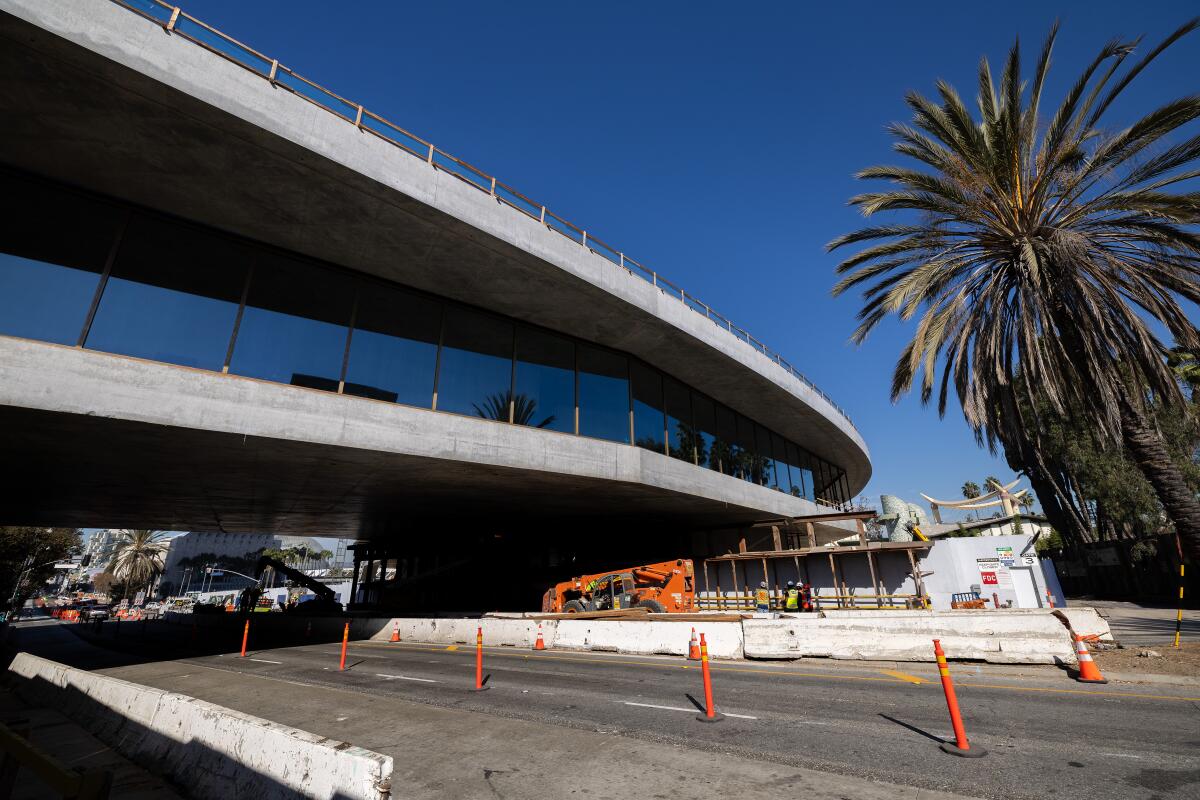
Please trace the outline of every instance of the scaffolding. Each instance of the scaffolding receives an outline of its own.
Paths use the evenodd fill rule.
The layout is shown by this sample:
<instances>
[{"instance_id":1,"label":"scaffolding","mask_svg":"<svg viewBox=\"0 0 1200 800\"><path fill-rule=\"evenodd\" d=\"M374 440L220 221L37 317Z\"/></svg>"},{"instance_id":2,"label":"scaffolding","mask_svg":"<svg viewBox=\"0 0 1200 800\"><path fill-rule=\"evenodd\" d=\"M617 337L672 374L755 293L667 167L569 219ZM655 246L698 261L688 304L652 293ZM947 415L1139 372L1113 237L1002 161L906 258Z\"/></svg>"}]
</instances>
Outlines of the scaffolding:
<instances>
[{"instance_id":1,"label":"scaffolding","mask_svg":"<svg viewBox=\"0 0 1200 800\"><path fill-rule=\"evenodd\" d=\"M865 523L877 516L876 511L864 510L775 519L755 523L752 528L771 528L773 548L769 550L748 551L745 536L739 540L739 552L706 558L703 563L704 592L699 599L700 607L707 610L754 610L750 564L761 566L762 582L772 584L768 563L783 560L792 560L796 574L809 584L809 558L827 559L834 587L834 594L813 594L814 611L822 607L892 609L928 608L928 599L914 553L931 548L928 541L900 542L872 542L868 540ZM916 594L889 593L884 586L879 558L906 557L909 571L916 589ZM860 594L845 583L845 559L864 557L870 574L871 590ZM852 521L856 524L857 545L841 546L834 542L854 536L839 528L834 532L845 534L830 542L818 544L818 525ZM733 594L724 593L718 582L714 593L710 578L710 563L720 564L729 563L733 586ZM771 593L772 610L782 610L784 597L777 582ZM742 567L742 582L738 580L738 565Z\"/></svg>"}]
</instances>

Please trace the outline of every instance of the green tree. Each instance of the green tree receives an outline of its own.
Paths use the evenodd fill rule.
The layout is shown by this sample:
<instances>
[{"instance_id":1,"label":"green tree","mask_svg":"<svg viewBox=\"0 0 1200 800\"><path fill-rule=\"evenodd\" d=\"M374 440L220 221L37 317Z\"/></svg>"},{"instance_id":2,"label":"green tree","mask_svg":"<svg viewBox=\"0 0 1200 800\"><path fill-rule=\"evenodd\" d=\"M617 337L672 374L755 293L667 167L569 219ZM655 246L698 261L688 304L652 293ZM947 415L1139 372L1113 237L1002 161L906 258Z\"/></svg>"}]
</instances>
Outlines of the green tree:
<instances>
[{"instance_id":1,"label":"green tree","mask_svg":"<svg viewBox=\"0 0 1200 800\"><path fill-rule=\"evenodd\" d=\"M53 573L53 564L78 552L81 544L82 531L72 528L0 527L0 608L7 610L19 608Z\"/></svg>"},{"instance_id":2,"label":"green tree","mask_svg":"<svg viewBox=\"0 0 1200 800\"><path fill-rule=\"evenodd\" d=\"M113 557L107 568L116 580L124 584L126 597L130 590L146 589L148 595L153 580L162 573L167 546L165 531L131 529L122 531L121 539L116 544Z\"/></svg>"},{"instance_id":3,"label":"green tree","mask_svg":"<svg viewBox=\"0 0 1200 800\"><path fill-rule=\"evenodd\" d=\"M1200 26L1196 18L1127 67L1137 43L1110 41L1081 73L1055 111L1043 118L1042 97L1057 31L1056 23L1041 50L1030 82L1022 77L1020 43L1011 48L997 90L986 58L979 67L978 123L950 84L937 82L938 102L911 91L905 99L914 112L913 125L892 124L896 150L925 168L874 166L859 172L859 178L891 180L897 188L858 195L850 201L867 216L895 210L912 214L900 223L868 226L832 241L830 249L863 244L864 248L841 263L835 294L862 287L864 302L854 339L861 343L882 320L894 314L907 321L920 314L913 339L902 351L893 375L892 396L897 399L919 381L921 399L945 413L951 385L976 439L1022 466L1047 511L1067 492L1042 462L1042 420L1023 414L1019 386L1045 400L1058 416L1081 412L1105 447L1124 444L1194 556L1200 558L1200 503L1153 423L1151 406L1174 407L1185 401L1155 327L1164 329L1190 353L1200 348L1200 335L1179 302L1200 303L1200 238L1191 227L1200 222L1200 196L1177 185L1198 175L1200 136L1169 145L1164 139L1200 116L1200 95L1185 96L1151 111L1123 129L1109 133L1105 112L1163 50Z\"/></svg>"},{"instance_id":4,"label":"green tree","mask_svg":"<svg viewBox=\"0 0 1200 800\"><path fill-rule=\"evenodd\" d=\"M972 481L966 481L963 485L961 491L964 498L969 499L977 499L981 494L979 485Z\"/></svg>"}]
</instances>

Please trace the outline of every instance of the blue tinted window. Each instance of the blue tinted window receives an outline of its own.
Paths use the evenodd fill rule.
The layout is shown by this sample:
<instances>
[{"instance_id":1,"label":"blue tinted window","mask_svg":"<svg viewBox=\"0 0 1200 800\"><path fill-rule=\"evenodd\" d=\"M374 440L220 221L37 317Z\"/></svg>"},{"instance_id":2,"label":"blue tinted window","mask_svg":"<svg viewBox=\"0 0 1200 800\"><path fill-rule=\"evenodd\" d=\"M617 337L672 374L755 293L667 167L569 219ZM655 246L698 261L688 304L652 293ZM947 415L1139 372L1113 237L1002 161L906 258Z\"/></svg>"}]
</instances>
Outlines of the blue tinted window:
<instances>
[{"instance_id":1,"label":"blue tinted window","mask_svg":"<svg viewBox=\"0 0 1200 800\"><path fill-rule=\"evenodd\" d=\"M772 445L772 433L761 425L755 425L756 434L755 439L757 460L756 469L756 480L760 485L772 488L778 488Z\"/></svg>"},{"instance_id":2,"label":"blue tinted window","mask_svg":"<svg viewBox=\"0 0 1200 800\"><path fill-rule=\"evenodd\" d=\"M690 390L682 384L670 378L664 380L664 406L666 414L668 445L668 454L675 458L694 464L696 457L696 436L693 424Z\"/></svg>"},{"instance_id":3,"label":"blue tinted window","mask_svg":"<svg viewBox=\"0 0 1200 800\"><path fill-rule=\"evenodd\" d=\"M579 370L579 433L586 436L628 443L630 439L628 365L626 357L608 351L580 344L578 348Z\"/></svg>"},{"instance_id":4,"label":"blue tinted window","mask_svg":"<svg viewBox=\"0 0 1200 800\"><path fill-rule=\"evenodd\" d=\"M718 405L716 409L717 425L717 438L713 448L714 452L718 458L720 470L725 474L737 477L743 477L744 459L742 449L738 442L737 417L731 410L724 406Z\"/></svg>"},{"instance_id":5,"label":"blue tinted window","mask_svg":"<svg viewBox=\"0 0 1200 800\"><path fill-rule=\"evenodd\" d=\"M716 422L716 407L712 400L700 394L692 393L692 402L694 417L695 435L694 440L698 465L719 471L721 455L717 447Z\"/></svg>"},{"instance_id":6,"label":"blue tinted window","mask_svg":"<svg viewBox=\"0 0 1200 800\"><path fill-rule=\"evenodd\" d=\"M664 436L665 420L663 409L663 377L655 370L634 360L630 365L631 390L633 406L633 433L635 445L661 454L665 452Z\"/></svg>"},{"instance_id":7,"label":"blue tinted window","mask_svg":"<svg viewBox=\"0 0 1200 800\"><path fill-rule=\"evenodd\" d=\"M442 310L439 302L416 295L372 284L361 287L343 393L429 408L432 402Z\"/></svg>"},{"instance_id":8,"label":"blue tinted window","mask_svg":"<svg viewBox=\"0 0 1200 800\"><path fill-rule=\"evenodd\" d=\"M571 340L533 329L519 328L517 334L516 386L514 396L513 423L570 433L575 431L575 346Z\"/></svg>"},{"instance_id":9,"label":"blue tinted window","mask_svg":"<svg viewBox=\"0 0 1200 800\"><path fill-rule=\"evenodd\" d=\"M827 504L832 501L829 490L830 478L828 472L828 467L823 460L813 457L813 470L815 485L815 493L817 500Z\"/></svg>"},{"instance_id":10,"label":"blue tinted window","mask_svg":"<svg viewBox=\"0 0 1200 800\"><path fill-rule=\"evenodd\" d=\"M772 434L771 437L777 483L777 488L781 491L792 494L792 479L790 475L786 445L784 439L777 434Z\"/></svg>"},{"instance_id":11,"label":"blue tinted window","mask_svg":"<svg viewBox=\"0 0 1200 800\"><path fill-rule=\"evenodd\" d=\"M762 463L757 457L755 441L754 422L739 414L737 418L737 451L738 477L754 483L761 483L763 474Z\"/></svg>"},{"instance_id":12,"label":"blue tinted window","mask_svg":"<svg viewBox=\"0 0 1200 800\"><path fill-rule=\"evenodd\" d=\"M238 331L230 368L231 373L305 387L336 391L340 380L354 295L353 284L345 277L333 271L266 253L259 253L255 264L246 306Z\"/></svg>"},{"instance_id":13,"label":"blue tinted window","mask_svg":"<svg viewBox=\"0 0 1200 800\"><path fill-rule=\"evenodd\" d=\"M67 191L0 171L0 333L70 345L77 344L124 212L108 206L88 200Z\"/></svg>"},{"instance_id":14,"label":"blue tinted window","mask_svg":"<svg viewBox=\"0 0 1200 800\"><path fill-rule=\"evenodd\" d=\"M437 409L462 414L505 422L509 422L513 363L513 324L501 319L461 308L449 307L446 313L441 356L437 381Z\"/></svg>"},{"instance_id":15,"label":"blue tinted window","mask_svg":"<svg viewBox=\"0 0 1200 800\"><path fill-rule=\"evenodd\" d=\"M805 480L804 471L801 466L801 460L800 451L794 443L786 441L786 450L791 480L790 493L797 498L806 496ZM809 476L807 485L811 485L811 476Z\"/></svg>"},{"instance_id":16,"label":"blue tinted window","mask_svg":"<svg viewBox=\"0 0 1200 800\"><path fill-rule=\"evenodd\" d=\"M224 365L250 261L249 252L229 240L182 225L137 216L129 223L86 341L88 348L216 371L220 371Z\"/></svg>"},{"instance_id":17,"label":"blue tinted window","mask_svg":"<svg viewBox=\"0 0 1200 800\"><path fill-rule=\"evenodd\" d=\"M814 461L811 455L803 449L799 449L799 457L801 478L803 485L802 496L811 501L815 502L816 496L816 479L813 472Z\"/></svg>"}]
</instances>

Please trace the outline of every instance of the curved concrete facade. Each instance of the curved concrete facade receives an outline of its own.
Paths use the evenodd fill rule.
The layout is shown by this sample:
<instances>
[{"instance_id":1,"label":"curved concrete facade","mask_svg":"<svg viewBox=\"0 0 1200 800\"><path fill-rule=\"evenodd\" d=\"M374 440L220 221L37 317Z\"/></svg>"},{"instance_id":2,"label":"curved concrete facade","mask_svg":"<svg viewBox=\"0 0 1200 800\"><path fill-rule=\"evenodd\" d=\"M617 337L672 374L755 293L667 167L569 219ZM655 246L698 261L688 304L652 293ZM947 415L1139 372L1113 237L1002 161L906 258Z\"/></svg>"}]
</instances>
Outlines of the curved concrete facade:
<instances>
[{"instance_id":1,"label":"curved concrete facade","mask_svg":"<svg viewBox=\"0 0 1200 800\"><path fill-rule=\"evenodd\" d=\"M474 187L241 68L106 0L0 0L0 104L14 112L0 138L4 160L25 170L630 353L845 469L851 494L861 491L872 471L867 447L851 423L821 395L767 356L659 289ZM371 462L404 472L403 464L436 463L447 478L459 469L485 483L487 474L498 480L490 509L531 499L540 484L595 493L577 512L638 498L632 510L690 523L746 522L757 517L814 513L809 502L634 447L19 340L0 339L1 401L10 423L48 413L81 415L72 429L101 445L143 425L166 426L221 443L230 435L275 441L280 465L295 457ZM236 520L212 507L157 525L228 530L277 528L287 510L242 502ZM338 510L337 529L370 528L374 501L364 494L361 507ZM435 481L418 482L409 499L434 491ZM512 470L531 488L513 494ZM306 529L302 513L284 529Z\"/></svg>"}]
</instances>

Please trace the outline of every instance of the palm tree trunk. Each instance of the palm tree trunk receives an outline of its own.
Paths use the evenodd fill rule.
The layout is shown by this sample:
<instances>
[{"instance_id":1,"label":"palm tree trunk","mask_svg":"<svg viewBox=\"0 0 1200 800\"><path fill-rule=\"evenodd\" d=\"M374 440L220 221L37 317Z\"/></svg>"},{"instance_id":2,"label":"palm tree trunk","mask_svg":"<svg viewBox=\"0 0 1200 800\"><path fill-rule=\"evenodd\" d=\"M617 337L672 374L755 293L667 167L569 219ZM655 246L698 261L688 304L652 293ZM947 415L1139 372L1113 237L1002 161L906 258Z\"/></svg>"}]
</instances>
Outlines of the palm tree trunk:
<instances>
[{"instance_id":1,"label":"palm tree trunk","mask_svg":"<svg viewBox=\"0 0 1200 800\"><path fill-rule=\"evenodd\" d=\"M1121 406L1123 439L1137 466L1150 483L1190 554L1193 560L1200 560L1200 503L1173 459L1161 436L1149 423L1144 414L1125 398L1121 398Z\"/></svg>"}]
</instances>

